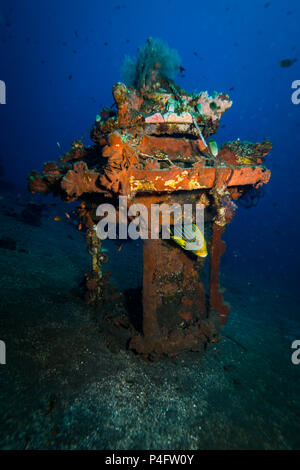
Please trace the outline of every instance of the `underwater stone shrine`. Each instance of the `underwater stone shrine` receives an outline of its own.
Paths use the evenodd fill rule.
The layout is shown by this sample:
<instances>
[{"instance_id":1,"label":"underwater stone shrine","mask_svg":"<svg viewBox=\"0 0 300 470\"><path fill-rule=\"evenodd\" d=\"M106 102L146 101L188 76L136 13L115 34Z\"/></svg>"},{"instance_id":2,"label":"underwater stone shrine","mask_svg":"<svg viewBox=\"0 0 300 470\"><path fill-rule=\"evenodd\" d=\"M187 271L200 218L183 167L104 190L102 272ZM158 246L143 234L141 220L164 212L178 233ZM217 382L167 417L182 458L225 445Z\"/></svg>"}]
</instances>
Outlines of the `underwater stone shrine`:
<instances>
[{"instance_id":1,"label":"underwater stone shrine","mask_svg":"<svg viewBox=\"0 0 300 470\"><path fill-rule=\"evenodd\" d=\"M221 116L233 105L227 94L214 92L212 97L206 92L190 94L178 86L172 78L166 76L162 64L157 60L143 68L139 57L132 86L117 82L113 87L114 106L104 108L91 129L92 146L85 146L81 140L74 141L70 150L56 161L46 162L41 173L32 170L29 176L29 191L54 194L66 202L79 201L77 210L92 260L90 272L85 275L85 300L99 305L99 313L108 314L105 305L109 301L109 311L113 311L118 295L109 285L107 276L103 275L102 266L107 257L96 231L96 226L100 219L96 214L97 207L104 203L113 204L118 212L118 196L127 196L129 206L140 202L150 210L151 204L202 204L205 208L205 236L209 256L201 258L183 249L171 240L151 239L143 240L143 271L142 304L140 308L142 331L138 331L131 325L132 333L129 348L144 357L153 360L187 351L201 351L210 342L216 342L222 326L226 321L230 308L223 298L219 283L220 260L225 248L222 236L236 211L235 201L252 189L268 183L271 172L263 166L265 158L272 148L271 142L253 143L238 140L225 143L218 149L216 142L208 139L217 132ZM112 313L107 317L116 325L122 324L123 319ZM208 282L203 281L203 272L208 271Z\"/></svg>"}]
</instances>

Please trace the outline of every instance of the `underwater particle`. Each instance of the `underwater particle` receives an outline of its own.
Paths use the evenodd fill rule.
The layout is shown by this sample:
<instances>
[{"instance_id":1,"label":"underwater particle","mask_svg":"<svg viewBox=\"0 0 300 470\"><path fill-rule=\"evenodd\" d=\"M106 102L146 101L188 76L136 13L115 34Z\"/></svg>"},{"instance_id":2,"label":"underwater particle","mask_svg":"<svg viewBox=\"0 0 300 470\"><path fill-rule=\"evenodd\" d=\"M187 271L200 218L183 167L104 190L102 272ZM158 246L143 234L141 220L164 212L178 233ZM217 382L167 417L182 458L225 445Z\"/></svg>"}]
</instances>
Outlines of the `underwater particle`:
<instances>
[{"instance_id":1,"label":"underwater particle","mask_svg":"<svg viewBox=\"0 0 300 470\"><path fill-rule=\"evenodd\" d=\"M229 91L232 91L236 88L234 86L230 88Z\"/></svg>"},{"instance_id":2,"label":"underwater particle","mask_svg":"<svg viewBox=\"0 0 300 470\"><path fill-rule=\"evenodd\" d=\"M104 46L108 46L108 42L104 42Z\"/></svg>"},{"instance_id":3,"label":"underwater particle","mask_svg":"<svg viewBox=\"0 0 300 470\"><path fill-rule=\"evenodd\" d=\"M280 67L286 68L291 66L296 62L297 62L298 59L296 58L292 59L284 59L280 61Z\"/></svg>"},{"instance_id":4,"label":"underwater particle","mask_svg":"<svg viewBox=\"0 0 300 470\"><path fill-rule=\"evenodd\" d=\"M69 80L72 80L72 75L71 73L68 77Z\"/></svg>"},{"instance_id":5,"label":"underwater particle","mask_svg":"<svg viewBox=\"0 0 300 470\"><path fill-rule=\"evenodd\" d=\"M264 5L265 8L268 8L271 4L271 2L266 2Z\"/></svg>"}]
</instances>

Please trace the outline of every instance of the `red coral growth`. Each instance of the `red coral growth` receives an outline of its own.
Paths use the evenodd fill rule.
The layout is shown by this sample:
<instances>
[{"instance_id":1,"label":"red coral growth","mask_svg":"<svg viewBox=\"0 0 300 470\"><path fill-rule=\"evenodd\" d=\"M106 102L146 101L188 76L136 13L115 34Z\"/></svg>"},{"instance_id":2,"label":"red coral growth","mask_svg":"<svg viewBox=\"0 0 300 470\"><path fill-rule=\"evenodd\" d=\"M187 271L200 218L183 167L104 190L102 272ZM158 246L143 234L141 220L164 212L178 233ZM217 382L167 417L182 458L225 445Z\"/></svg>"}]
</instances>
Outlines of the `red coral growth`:
<instances>
[{"instance_id":1,"label":"red coral growth","mask_svg":"<svg viewBox=\"0 0 300 470\"><path fill-rule=\"evenodd\" d=\"M29 181L28 188L29 186L29 191L33 193L40 192L45 194L49 192L54 189L55 184L61 179L62 175L60 171L56 162L46 162L44 165L42 175L35 171L31 172L28 179Z\"/></svg>"},{"instance_id":2,"label":"red coral growth","mask_svg":"<svg viewBox=\"0 0 300 470\"><path fill-rule=\"evenodd\" d=\"M75 200L84 193L99 192L104 192L96 184L99 176L98 173L89 170L87 164L84 162L79 162L74 164L73 170L69 170L63 179L61 183L61 187L68 195L70 200Z\"/></svg>"},{"instance_id":3,"label":"red coral growth","mask_svg":"<svg viewBox=\"0 0 300 470\"><path fill-rule=\"evenodd\" d=\"M84 145L81 140L77 140L72 142L72 147L61 159L62 162L66 162L74 160L84 159L86 155L86 151Z\"/></svg>"},{"instance_id":4,"label":"red coral growth","mask_svg":"<svg viewBox=\"0 0 300 470\"><path fill-rule=\"evenodd\" d=\"M29 191L33 194L38 192L46 194L50 191L47 183L43 176L41 176L38 172L34 171L32 171L29 176L28 179L28 187Z\"/></svg>"},{"instance_id":5,"label":"red coral growth","mask_svg":"<svg viewBox=\"0 0 300 470\"><path fill-rule=\"evenodd\" d=\"M56 162L46 162L43 168L43 172L44 178L50 186L56 183L62 176L61 172L60 171Z\"/></svg>"},{"instance_id":6,"label":"red coral growth","mask_svg":"<svg viewBox=\"0 0 300 470\"><path fill-rule=\"evenodd\" d=\"M197 143L193 140L181 139L169 137L163 137L149 136L145 135L138 148L143 152L148 153L153 155L158 152L164 152L170 157L182 157L182 160L194 156L199 155L199 151Z\"/></svg>"},{"instance_id":7,"label":"red coral growth","mask_svg":"<svg viewBox=\"0 0 300 470\"><path fill-rule=\"evenodd\" d=\"M60 171L59 171L57 163L52 161L50 162L46 162L43 167L43 174L46 175L50 173L53 175L60 175Z\"/></svg>"},{"instance_id":8,"label":"red coral growth","mask_svg":"<svg viewBox=\"0 0 300 470\"><path fill-rule=\"evenodd\" d=\"M137 152L129 142L123 142L120 133L114 132L108 137L108 145L104 148L102 156L108 157L108 161L104 171L104 175L100 178L101 185L112 191L117 192L120 190L123 194L124 187L128 185L128 169L134 167L138 167L139 161Z\"/></svg>"},{"instance_id":9,"label":"red coral growth","mask_svg":"<svg viewBox=\"0 0 300 470\"><path fill-rule=\"evenodd\" d=\"M133 124L138 122L142 117L141 115L137 116L137 113L140 109L143 102L143 99L137 94L135 90L130 90L122 83L116 83L113 88L113 94L118 108L118 112L117 121L118 127L128 127Z\"/></svg>"},{"instance_id":10,"label":"red coral growth","mask_svg":"<svg viewBox=\"0 0 300 470\"><path fill-rule=\"evenodd\" d=\"M83 223L84 223L87 228L89 228L93 227L94 223L93 219L91 215L91 211L90 210L84 202L82 202L78 208L77 207L76 212L79 216L82 222Z\"/></svg>"},{"instance_id":11,"label":"red coral growth","mask_svg":"<svg viewBox=\"0 0 300 470\"><path fill-rule=\"evenodd\" d=\"M120 170L111 168L106 170L105 170L104 174L100 176L99 181L100 185L104 187L109 191L116 193L124 194L128 194L130 191L129 183L128 181L129 173L127 169Z\"/></svg>"}]
</instances>

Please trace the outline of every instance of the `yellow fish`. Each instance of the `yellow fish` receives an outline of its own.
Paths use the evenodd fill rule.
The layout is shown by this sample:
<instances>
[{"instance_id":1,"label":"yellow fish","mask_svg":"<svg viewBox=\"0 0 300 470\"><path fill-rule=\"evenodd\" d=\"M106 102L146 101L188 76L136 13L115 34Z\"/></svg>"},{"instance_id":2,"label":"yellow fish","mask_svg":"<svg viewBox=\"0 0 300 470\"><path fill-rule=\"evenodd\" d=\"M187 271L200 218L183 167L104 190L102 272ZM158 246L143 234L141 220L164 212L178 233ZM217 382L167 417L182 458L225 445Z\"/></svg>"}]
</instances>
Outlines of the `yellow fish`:
<instances>
[{"instance_id":1,"label":"yellow fish","mask_svg":"<svg viewBox=\"0 0 300 470\"><path fill-rule=\"evenodd\" d=\"M202 233L196 224L183 224L181 232L181 226L178 226L169 230L171 235L171 239L175 242L182 248L186 250L190 251L197 256L202 257L206 257L208 253L206 241Z\"/></svg>"}]
</instances>

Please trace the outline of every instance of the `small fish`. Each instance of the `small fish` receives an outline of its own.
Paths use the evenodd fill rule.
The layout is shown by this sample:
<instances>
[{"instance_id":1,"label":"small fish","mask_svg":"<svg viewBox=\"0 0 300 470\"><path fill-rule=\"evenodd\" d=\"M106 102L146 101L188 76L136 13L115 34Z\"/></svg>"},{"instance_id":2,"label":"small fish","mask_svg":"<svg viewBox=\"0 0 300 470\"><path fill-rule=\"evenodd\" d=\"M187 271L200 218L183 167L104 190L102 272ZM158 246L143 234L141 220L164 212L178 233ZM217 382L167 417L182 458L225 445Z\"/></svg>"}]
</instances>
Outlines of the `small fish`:
<instances>
[{"instance_id":1,"label":"small fish","mask_svg":"<svg viewBox=\"0 0 300 470\"><path fill-rule=\"evenodd\" d=\"M201 152L205 151L207 147L204 142L200 139L198 139L197 142L199 149Z\"/></svg>"},{"instance_id":2,"label":"small fish","mask_svg":"<svg viewBox=\"0 0 300 470\"><path fill-rule=\"evenodd\" d=\"M183 224L182 231L180 226L176 226L175 228L169 229L172 240L177 243L180 247L186 250L190 251L194 254L199 257L206 257L208 253L205 239L202 233L196 224Z\"/></svg>"},{"instance_id":3,"label":"small fish","mask_svg":"<svg viewBox=\"0 0 300 470\"><path fill-rule=\"evenodd\" d=\"M59 221L62 219L58 216L55 216L54 219L54 221Z\"/></svg>"},{"instance_id":4,"label":"small fish","mask_svg":"<svg viewBox=\"0 0 300 470\"><path fill-rule=\"evenodd\" d=\"M209 140L208 145L210 151L213 157L217 157L218 153L218 146L215 140Z\"/></svg>"},{"instance_id":5,"label":"small fish","mask_svg":"<svg viewBox=\"0 0 300 470\"><path fill-rule=\"evenodd\" d=\"M66 212L65 214L66 218L70 219L70 215Z\"/></svg>"},{"instance_id":6,"label":"small fish","mask_svg":"<svg viewBox=\"0 0 300 470\"><path fill-rule=\"evenodd\" d=\"M61 145L58 141L57 144L57 145L59 149L61 149Z\"/></svg>"},{"instance_id":7,"label":"small fish","mask_svg":"<svg viewBox=\"0 0 300 470\"><path fill-rule=\"evenodd\" d=\"M119 252L122 250L123 246L123 245L122 243L118 249L118 253Z\"/></svg>"},{"instance_id":8,"label":"small fish","mask_svg":"<svg viewBox=\"0 0 300 470\"><path fill-rule=\"evenodd\" d=\"M284 59L280 61L280 67L287 68L285 67L290 67L292 65L296 62L297 62L298 59L296 58L292 59Z\"/></svg>"},{"instance_id":9,"label":"small fish","mask_svg":"<svg viewBox=\"0 0 300 470\"><path fill-rule=\"evenodd\" d=\"M82 226L81 222L78 226L78 230L81 231L82 227Z\"/></svg>"}]
</instances>

